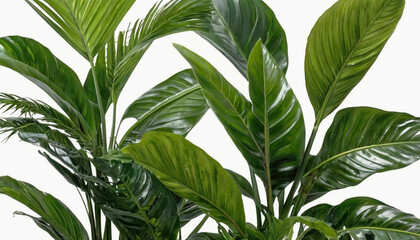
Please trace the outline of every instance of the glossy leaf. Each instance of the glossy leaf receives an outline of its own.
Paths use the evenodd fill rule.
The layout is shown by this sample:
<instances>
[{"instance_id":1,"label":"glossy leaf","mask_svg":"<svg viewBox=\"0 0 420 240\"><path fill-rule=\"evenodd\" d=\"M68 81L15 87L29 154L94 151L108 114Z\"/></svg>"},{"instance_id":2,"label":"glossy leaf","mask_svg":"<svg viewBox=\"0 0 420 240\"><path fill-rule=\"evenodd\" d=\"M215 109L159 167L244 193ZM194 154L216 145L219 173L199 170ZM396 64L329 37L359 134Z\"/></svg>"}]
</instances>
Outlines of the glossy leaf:
<instances>
[{"instance_id":1,"label":"glossy leaf","mask_svg":"<svg viewBox=\"0 0 420 240\"><path fill-rule=\"evenodd\" d=\"M364 76L376 59L394 30L402 14L405 0L339 0L321 16L313 28L309 36L306 51L305 65L306 85L311 102L315 110L316 117L319 122L336 109L350 92Z\"/></svg>"},{"instance_id":2,"label":"glossy leaf","mask_svg":"<svg viewBox=\"0 0 420 240\"><path fill-rule=\"evenodd\" d=\"M231 61L240 72L247 78L247 73L248 59L255 44L260 38L268 49L283 72L287 72L288 60L287 45L285 33L272 10L261 0L243 0L239 1L227 0L211 0L214 6L214 10L207 31L198 31L197 33L206 39Z\"/></svg>"},{"instance_id":3,"label":"glossy leaf","mask_svg":"<svg viewBox=\"0 0 420 240\"><path fill-rule=\"evenodd\" d=\"M250 55L249 59L248 72L250 96L252 104L252 112L249 116L248 124L250 129L264 154L263 160L257 170L260 172L270 169L271 184L275 190L279 191L283 188L294 178L297 168L303 156L305 141L305 127L301 107L295 95L287 82L284 74L266 48L259 40Z\"/></svg>"},{"instance_id":4,"label":"glossy leaf","mask_svg":"<svg viewBox=\"0 0 420 240\"><path fill-rule=\"evenodd\" d=\"M231 170L227 169L225 169L231 176L235 182L241 193L243 195L254 200L255 198L253 189L251 185L247 179L241 175Z\"/></svg>"},{"instance_id":5,"label":"glossy leaf","mask_svg":"<svg viewBox=\"0 0 420 240\"><path fill-rule=\"evenodd\" d=\"M208 155L202 150L185 139L181 136L175 134L164 132L149 132L144 135L141 142L137 144L132 144L122 150L132 157L134 161L150 171L170 190L181 197L187 198L196 204L207 214L217 221L228 224L231 228L236 230L243 236L245 236L245 218L243 204L240 192L232 178L222 167L219 163Z\"/></svg>"},{"instance_id":6,"label":"glossy leaf","mask_svg":"<svg viewBox=\"0 0 420 240\"><path fill-rule=\"evenodd\" d=\"M363 197L349 199L338 205L330 208L327 214L323 220L329 224L338 231L340 239L365 240L375 239L386 240L415 240L420 239L420 220L409 214L387 205L375 199ZM310 212L317 217L318 209L318 205L302 214L306 215ZM320 205L321 213L324 213L324 209L327 205ZM302 238L306 240L311 239L310 233ZM316 238L320 240L325 238Z\"/></svg>"},{"instance_id":7,"label":"glossy leaf","mask_svg":"<svg viewBox=\"0 0 420 240\"><path fill-rule=\"evenodd\" d=\"M172 76L168 79L148 91L130 105L126 110L123 116L123 120L129 118L134 118L138 121L125 133L119 145L123 146L140 141L143 134L149 131L166 131L185 136L199 121L209 108L203 95L200 86L196 80L191 70L184 70Z\"/></svg>"},{"instance_id":8,"label":"glossy leaf","mask_svg":"<svg viewBox=\"0 0 420 240\"><path fill-rule=\"evenodd\" d=\"M105 182L98 179L94 180L90 177L88 180L94 193L94 200L101 208L106 217L113 221L115 225L126 239L162 239L175 240L179 229L179 221L177 212L177 208L171 194L154 176L139 165L131 162L121 162L117 157L112 160L95 159L96 165L101 172L112 179L110 182Z\"/></svg>"},{"instance_id":9,"label":"glossy leaf","mask_svg":"<svg viewBox=\"0 0 420 240\"><path fill-rule=\"evenodd\" d=\"M87 233L83 226L73 213L60 201L55 198L51 195L40 191L30 184L16 180L12 178L4 176L5 177L0 177L0 194L4 194L18 201L26 206L36 213L42 218L40 219L56 231L62 238L70 240L88 240L89 238Z\"/></svg>"},{"instance_id":10,"label":"glossy leaf","mask_svg":"<svg viewBox=\"0 0 420 240\"><path fill-rule=\"evenodd\" d=\"M131 7L135 0L24 0L61 36L65 40L86 59L93 58L105 44L113 35L115 30L122 19Z\"/></svg>"},{"instance_id":11,"label":"glossy leaf","mask_svg":"<svg viewBox=\"0 0 420 240\"><path fill-rule=\"evenodd\" d=\"M332 125L327 132L321 149L316 159L317 166L305 175L315 174L316 178L315 184L309 195L309 200L319 197L329 191L356 185L373 174L396 169L404 167L418 160L420 153L420 119L404 113L388 112L372 108L361 107L357 108L350 108L339 111L334 120Z\"/></svg>"},{"instance_id":12,"label":"glossy leaf","mask_svg":"<svg viewBox=\"0 0 420 240\"><path fill-rule=\"evenodd\" d=\"M46 48L34 40L17 36L0 38L0 65L7 67L23 75L43 90L57 103L76 125L81 127L85 131L88 136L93 136L96 126L94 115L87 96L76 74L66 65L58 59Z\"/></svg>"}]
</instances>

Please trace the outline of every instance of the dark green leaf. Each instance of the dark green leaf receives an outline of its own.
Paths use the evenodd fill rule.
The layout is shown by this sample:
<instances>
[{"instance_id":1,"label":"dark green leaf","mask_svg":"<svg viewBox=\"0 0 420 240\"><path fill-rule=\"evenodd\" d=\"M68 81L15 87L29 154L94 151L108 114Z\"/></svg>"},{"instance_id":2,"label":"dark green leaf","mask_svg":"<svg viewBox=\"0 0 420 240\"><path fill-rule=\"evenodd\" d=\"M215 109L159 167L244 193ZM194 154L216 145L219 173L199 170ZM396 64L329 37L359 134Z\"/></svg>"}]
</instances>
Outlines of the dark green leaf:
<instances>
[{"instance_id":1,"label":"dark green leaf","mask_svg":"<svg viewBox=\"0 0 420 240\"><path fill-rule=\"evenodd\" d=\"M131 162L121 162L117 157L112 160L108 160L96 159L95 162L98 169L107 176L112 178L112 182L106 182L96 179L89 178L88 180L94 193L94 200L101 208L107 218L111 219L124 237L128 239L162 239L175 240L179 229L179 221L177 213L177 208L170 192L149 172L144 169L139 165Z\"/></svg>"},{"instance_id":2,"label":"dark green leaf","mask_svg":"<svg viewBox=\"0 0 420 240\"><path fill-rule=\"evenodd\" d=\"M248 59L254 46L259 39L261 39L272 55L282 71L286 72L288 64L287 45L285 33L272 10L261 0L243 0L239 1L227 0L212 0L214 7L214 11L208 27L205 31L198 31L197 33L206 39L231 61L242 74L247 78L247 71Z\"/></svg>"},{"instance_id":3,"label":"dark green leaf","mask_svg":"<svg viewBox=\"0 0 420 240\"><path fill-rule=\"evenodd\" d=\"M225 240L225 239L222 235L214 233L198 233L189 237L187 240Z\"/></svg>"},{"instance_id":4,"label":"dark green leaf","mask_svg":"<svg viewBox=\"0 0 420 240\"><path fill-rule=\"evenodd\" d=\"M243 236L245 236L245 218L241 194L232 178L222 167L219 163L208 155L201 149L186 140L181 136L175 134L164 132L149 132L144 135L141 142L137 144L132 144L122 150L131 156L136 163L140 164L155 174L158 179L170 190L180 196L190 200L199 206L207 214L216 220L227 224L238 231Z\"/></svg>"},{"instance_id":5,"label":"dark green leaf","mask_svg":"<svg viewBox=\"0 0 420 240\"><path fill-rule=\"evenodd\" d=\"M18 181L9 177L3 176L5 177L0 177L0 194L4 194L16 200L25 205L37 214L41 216L42 220L39 220L46 223L65 239L72 240L88 240L89 238L87 233L83 226L73 213L60 201L55 198L51 195L40 191L33 186L27 183Z\"/></svg>"},{"instance_id":6,"label":"dark green leaf","mask_svg":"<svg viewBox=\"0 0 420 240\"><path fill-rule=\"evenodd\" d=\"M243 195L254 200L255 198L253 189L251 185L246 178L239 174L231 170L227 169L225 169L231 176L235 182L237 186L242 194Z\"/></svg>"},{"instance_id":7,"label":"dark green leaf","mask_svg":"<svg viewBox=\"0 0 420 240\"><path fill-rule=\"evenodd\" d=\"M350 92L364 76L376 59L394 30L402 14L404 6L404 0L340 0L324 13L319 19L310 33L306 50L305 69L307 91L315 111L318 123L336 109Z\"/></svg>"},{"instance_id":8,"label":"dark green leaf","mask_svg":"<svg viewBox=\"0 0 420 240\"><path fill-rule=\"evenodd\" d=\"M328 213L323 220L329 224L338 231L340 239L365 240L379 239L382 240L416 240L420 239L420 220L411 215L389 206L381 202L371 198L361 197L349 199L338 205L330 208ZM326 205L319 206L315 206L308 211L302 214L307 215L314 212L316 217L319 207L321 212L325 212ZM305 235L304 239L316 239ZM323 238L317 238L320 240Z\"/></svg>"},{"instance_id":9,"label":"dark green leaf","mask_svg":"<svg viewBox=\"0 0 420 240\"><path fill-rule=\"evenodd\" d=\"M388 112L372 108L360 108L350 108L339 111L334 120L332 125L327 132L321 149L316 159L317 166L307 173L307 176L313 174L316 176L316 182L309 196L309 200L315 199L329 191L356 185L373 174L396 169L404 167L418 160L420 153L420 119L404 113Z\"/></svg>"},{"instance_id":10,"label":"dark green leaf","mask_svg":"<svg viewBox=\"0 0 420 240\"><path fill-rule=\"evenodd\" d=\"M191 70L184 70L174 75L167 80L159 84L144 94L128 107L123 116L123 120L129 118L134 118L138 121L126 132L119 145L124 146L133 143L138 142L141 138L143 134L149 131L166 131L185 136L198 122L206 112L209 109L200 87Z\"/></svg>"},{"instance_id":11,"label":"dark green leaf","mask_svg":"<svg viewBox=\"0 0 420 240\"><path fill-rule=\"evenodd\" d=\"M48 223L41 218L35 217L31 215L21 212L17 211L13 214L25 216L31 218L38 226L40 228L47 232L53 239L58 240L63 240L62 236Z\"/></svg>"},{"instance_id":12,"label":"dark green leaf","mask_svg":"<svg viewBox=\"0 0 420 240\"><path fill-rule=\"evenodd\" d=\"M66 65L58 59L46 48L34 40L17 36L0 38L0 65L7 67L23 75L47 93L63 110L70 118L76 126L80 126L87 135L92 137L96 128L95 118L87 96L76 74Z\"/></svg>"},{"instance_id":13,"label":"dark green leaf","mask_svg":"<svg viewBox=\"0 0 420 240\"><path fill-rule=\"evenodd\" d=\"M66 0L25 0L50 26L86 59L94 57L105 44L113 35L115 30L122 19L131 7L135 0L80 0L76 1Z\"/></svg>"}]
</instances>

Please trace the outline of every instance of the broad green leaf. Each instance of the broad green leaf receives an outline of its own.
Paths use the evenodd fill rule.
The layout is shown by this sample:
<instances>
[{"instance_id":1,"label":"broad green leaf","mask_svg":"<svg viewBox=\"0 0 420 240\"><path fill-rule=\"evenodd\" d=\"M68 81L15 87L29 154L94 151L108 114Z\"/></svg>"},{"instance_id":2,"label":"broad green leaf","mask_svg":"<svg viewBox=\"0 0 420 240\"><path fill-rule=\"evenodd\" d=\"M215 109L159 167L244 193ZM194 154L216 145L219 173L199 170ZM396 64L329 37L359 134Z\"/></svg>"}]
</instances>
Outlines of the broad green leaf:
<instances>
[{"instance_id":1,"label":"broad green leaf","mask_svg":"<svg viewBox=\"0 0 420 240\"><path fill-rule=\"evenodd\" d=\"M359 83L376 59L394 30L402 14L405 0L339 0L321 16L313 28L309 36L306 51L305 65L306 85L310 99L315 111L318 123L336 109L355 86Z\"/></svg>"},{"instance_id":2,"label":"broad green leaf","mask_svg":"<svg viewBox=\"0 0 420 240\"><path fill-rule=\"evenodd\" d=\"M40 216L42 220L57 232L63 239L74 240L88 240L89 238L87 233L83 226L73 213L60 201L55 198L51 195L40 191L30 184L16 180L6 176L0 177L0 194L4 194L16 200L25 205Z\"/></svg>"},{"instance_id":3,"label":"broad green leaf","mask_svg":"<svg viewBox=\"0 0 420 240\"><path fill-rule=\"evenodd\" d=\"M203 214L203 213L199 207L195 204L193 202L187 201L187 202L182 209L178 208L178 214L180 222L180 226L182 227L184 226L192 220Z\"/></svg>"},{"instance_id":4,"label":"broad green leaf","mask_svg":"<svg viewBox=\"0 0 420 240\"><path fill-rule=\"evenodd\" d=\"M136 0L24 0L61 36L65 40L86 59L93 58L113 35L115 30L122 19Z\"/></svg>"},{"instance_id":5,"label":"broad green leaf","mask_svg":"<svg viewBox=\"0 0 420 240\"><path fill-rule=\"evenodd\" d=\"M363 240L379 239L382 240L416 240L420 239L420 220L409 214L387 205L375 199L364 197L358 197L347 200L336 206L330 208L328 213L323 220L337 230L340 239ZM310 212L315 214L316 218L318 206L316 206L303 213L305 215ZM311 238L310 232L302 238L306 240L313 239L321 240L325 238ZM321 205L321 212L324 212L325 205Z\"/></svg>"},{"instance_id":6,"label":"broad green leaf","mask_svg":"<svg viewBox=\"0 0 420 240\"><path fill-rule=\"evenodd\" d=\"M250 129L264 154L257 172L265 172L265 169L269 169L273 189L279 191L283 188L294 178L297 168L303 156L305 141L305 127L301 107L295 95L286 80L285 76L275 60L264 45L259 40L250 55L248 69L249 88L252 105L252 112L249 116L248 124ZM266 183L267 179L262 178Z\"/></svg>"},{"instance_id":7,"label":"broad green leaf","mask_svg":"<svg viewBox=\"0 0 420 240\"><path fill-rule=\"evenodd\" d=\"M179 220L176 205L171 193L149 172L139 165L132 162L123 162L116 158L112 160L95 159L95 162L98 169L104 174L112 179L109 183L96 179L88 178L94 194L94 199L108 219L112 220L115 225L126 239L160 239L175 240L177 236L179 228Z\"/></svg>"},{"instance_id":8,"label":"broad green leaf","mask_svg":"<svg viewBox=\"0 0 420 240\"><path fill-rule=\"evenodd\" d=\"M203 95L200 87L191 70L184 70L172 76L168 79L148 91L131 104L126 110L122 119L135 118L137 121L126 133L121 140L120 146L123 146L140 141L143 134L149 131L168 131L185 136L199 121L209 108Z\"/></svg>"},{"instance_id":9,"label":"broad green leaf","mask_svg":"<svg viewBox=\"0 0 420 240\"><path fill-rule=\"evenodd\" d=\"M231 170L227 169L225 169L231 176L235 182L241 193L243 195L254 200L255 198L253 189L251 185L247 179L241 175Z\"/></svg>"},{"instance_id":10,"label":"broad green leaf","mask_svg":"<svg viewBox=\"0 0 420 240\"><path fill-rule=\"evenodd\" d=\"M272 10L261 0L243 0L239 1L229 0L209 0L214 4L214 10L208 28L204 31L197 31L198 34L207 40L229 59L242 74L247 78L247 73L248 59L255 44L260 38L268 49L283 72L286 73L288 62L287 44L285 33Z\"/></svg>"},{"instance_id":11,"label":"broad green leaf","mask_svg":"<svg viewBox=\"0 0 420 240\"><path fill-rule=\"evenodd\" d=\"M169 190L180 196L188 199L195 203L207 214L216 220L227 224L233 229L237 230L242 236L246 236L245 231L245 218L243 204L240 192L232 178L223 168L219 163L208 155L201 149L191 143L181 136L172 133L162 132L149 132L144 135L140 143L130 145L122 150L131 156L135 162L141 165L152 172Z\"/></svg>"},{"instance_id":12,"label":"broad green leaf","mask_svg":"<svg viewBox=\"0 0 420 240\"><path fill-rule=\"evenodd\" d=\"M48 223L41 218L30 215L22 212L16 211L15 210L14 214L28 217L32 219L38 227L42 229L48 233L53 239L58 240L62 240L62 238L58 232Z\"/></svg>"},{"instance_id":13,"label":"broad green leaf","mask_svg":"<svg viewBox=\"0 0 420 240\"><path fill-rule=\"evenodd\" d=\"M225 240L225 239L222 235L214 233L198 233L188 237L188 239L186 240Z\"/></svg>"},{"instance_id":14,"label":"broad green leaf","mask_svg":"<svg viewBox=\"0 0 420 240\"><path fill-rule=\"evenodd\" d=\"M314 186L309 195L309 200L315 199L329 191L356 185L373 174L386 171L402 168L418 160L420 155L420 119L404 113L388 112L377 109L364 107L358 107L345 109L338 112L331 126L327 132L321 149L316 159L317 166L305 175L316 175Z\"/></svg>"},{"instance_id":15,"label":"broad green leaf","mask_svg":"<svg viewBox=\"0 0 420 240\"><path fill-rule=\"evenodd\" d=\"M88 136L92 137L96 129L94 114L90 105L87 95L74 71L58 59L46 48L34 40L17 36L6 37L0 38L0 65L7 67L21 74L39 87L49 95L62 109L70 118L76 126L79 126Z\"/></svg>"}]
</instances>

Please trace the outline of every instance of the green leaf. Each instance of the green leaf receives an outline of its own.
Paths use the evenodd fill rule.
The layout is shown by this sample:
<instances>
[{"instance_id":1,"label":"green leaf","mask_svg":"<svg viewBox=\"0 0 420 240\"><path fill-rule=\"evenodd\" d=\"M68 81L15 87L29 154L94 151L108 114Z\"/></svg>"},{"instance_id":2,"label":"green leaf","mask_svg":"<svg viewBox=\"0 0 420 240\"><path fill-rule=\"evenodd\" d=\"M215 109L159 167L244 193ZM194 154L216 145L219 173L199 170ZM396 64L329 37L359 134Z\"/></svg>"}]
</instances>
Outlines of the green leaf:
<instances>
[{"instance_id":1,"label":"green leaf","mask_svg":"<svg viewBox=\"0 0 420 240\"><path fill-rule=\"evenodd\" d=\"M338 112L331 126L327 132L321 149L316 159L317 166L307 173L306 176L311 175L316 176L314 186L309 195L309 200L313 200L329 191L356 185L373 174L386 171L402 168L418 160L420 152L420 119L404 113L388 112L373 108L360 107L344 109Z\"/></svg>"},{"instance_id":2,"label":"green leaf","mask_svg":"<svg viewBox=\"0 0 420 240\"><path fill-rule=\"evenodd\" d=\"M62 109L70 118L76 126L79 126L91 138L96 130L96 125L94 115L87 96L75 72L58 59L46 48L34 40L17 36L6 37L0 38L0 65L7 67L21 74L39 87L49 95Z\"/></svg>"},{"instance_id":3,"label":"green leaf","mask_svg":"<svg viewBox=\"0 0 420 240\"><path fill-rule=\"evenodd\" d=\"M274 13L262 0L243 0L239 1L227 0L212 0L214 6L214 10L208 28L204 31L197 31L198 34L207 40L229 59L242 74L247 78L247 71L248 59L255 44L260 38L284 73L286 72L288 64L288 58L286 37L284 31L278 22Z\"/></svg>"},{"instance_id":4,"label":"green leaf","mask_svg":"<svg viewBox=\"0 0 420 240\"><path fill-rule=\"evenodd\" d=\"M286 80L285 76L268 50L259 40L250 55L248 68L249 88L252 105L252 112L249 116L248 124L250 129L260 148L264 153L263 158L256 173L265 172L265 169L269 169L269 174L272 187L277 192L286 186L294 177L298 166L303 156L305 141L305 127L301 107L295 95ZM267 178L262 178L267 183Z\"/></svg>"},{"instance_id":5,"label":"green leaf","mask_svg":"<svg viewBox=\"0 0 420 240\"><path fill-rule=\"evenodd\" d=\"M70 240L88 240L89 238L87 233L83 226L73 213L60 201L55 198L51 195L40 191L30 184L16 180L6 176L0 177L0 194L4 194L16 200L25 205L40 216L44 222L53 228L62 238Z\"/></svg>"},{"instance_id":6,"label":"green leaf","mask_svg":"<svg viewBox=\"0 0 420 240\"><path fill-rule=\"evenodd\" d=\"M305 65L306 85L310 99L315 111L318 123L336 109L355 86L359 83L376 59L394 30L402 14L404 6L404 0L339 0L321 16L313 28L309 36L306 51Z\"/></svg>"},{"instance_id":7,"label":"green leaf","mask_svg":"<svg viewBox=\"0 0 420 240\"><path fill-rule=\"evenodd\" d=\"M179 220L176 205L171 193L149 172L139 165L132 162L123 162L114 154L111 160L95 159L96 167L104 174L112 179L110 182L105 182L98 179L89 178L88 180L93 191L95 201L101 208L103 212L115 225L126 239L162 239L175 240L177 236L179 228ZM125 159L127 158L120 154Z\"/></svg>"},{"instance_id":8,"label":"green leaf","mask_svg":"<svg viewBox=\"0 0 420 240\"><path fill-rule=\"evenodd\" d=\"M409 214L387 205L375 199L363 197L349 199L338 205L330 208L328 213L323 220L329 224L338 231L340 239L365 240L377 239L384 240L416 240L420 239L420 220ZM317 213L319 206L316 206L308 210L312 213ZM324 212L325 205L320 205L321 212ZM305 239L313 239L309 235L302 238ZM308 215L308 211L302 215ZM320 240L324 238L317 238Z\"/></svg>"},{"instance_id":9,"label":"green leaf","mask_svg":"<svg viewBox=\"0 0 420 240\"><path fill-rule=\"evenodd\" d=\"M187 240L225 240L225 239L222 235L214 233L198 233L189 237Z\"/></svg>"},{"instance_id":10,"label":"green leaf","mask_svg":"<svg viewBox=\"0 0 420 240\"><path fill-rule=\"evenodd\" d=\"M199 121L209 108L203 95L200 87L191 70L184 70L172 76L168 79L148 91L130 105L126 110L122 119L135 118L137 121L126 133L121 140L120 145L123 146L133 143L138 142L144 134L149 131L166 131L185 136Z\"/></svg>"},{"instance_id":11,"label":"green leaf","mask_svg":"<svg viewBox=\"0 0 420 240\"><path fill-rule=\"evenodd\" d=\"M65 40L86 59L93 58L105 44L113 35L115 30L122 19L131 7L135 0L46 0L25 0L64 40Z\"/></svg>"},{"instance_id":12,"label":"green leaf","mask_svg":"<svg viewBox=\"0 0 420 240\"><path fill-rule=\"evenodd\" d=\"M254 200L255 200L254 192L252 187L251 185L246 178L239 174L231 170L227 169L225 169L231 176L235 182L241 193L243 195Z\"/></svg>"},{"instance_id":13,"label":"green leaf","mask_svg":"<svg viewBox=\"0 0 420 240\"><path fill-rule=\"evenodd\" d=\"M223 168L219 163L208 155L202 150L185 139L181 136L175 134L164 132L149 132L144 135L141 142L137 144L132 144L122 150L131 156L135 162L141 165L152 172L168 189L180 196L188 199L195 203L207 214L217 221L225 223L245 237L245 218L243 204L240 192L232 178Z\"/></svg>"},{"instance_id":14,"label":"green leaf","mask_svg":"<svg viewBox=\"0 0 420 240\"><path fill-rule=\"evenodd\" d=\"M46 222L41 218L35 217L31 215L27 214L23 212L15 211L14 214L28 217L32 219L38 226L40 228L47 232L53 239L58 240L62 240L62 238L59 233L55 231L55 230L51 225Z\"/></svg>"}]
</instances>

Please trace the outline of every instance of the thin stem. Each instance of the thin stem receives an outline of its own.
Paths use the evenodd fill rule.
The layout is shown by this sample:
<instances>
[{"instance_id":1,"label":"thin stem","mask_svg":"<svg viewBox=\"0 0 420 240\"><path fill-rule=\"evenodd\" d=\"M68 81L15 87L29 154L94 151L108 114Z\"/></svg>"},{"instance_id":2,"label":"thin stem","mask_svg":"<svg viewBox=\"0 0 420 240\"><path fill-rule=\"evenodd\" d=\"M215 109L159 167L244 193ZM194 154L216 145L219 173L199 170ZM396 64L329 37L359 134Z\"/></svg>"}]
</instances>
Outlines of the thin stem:
<instances>
[{"instance_id":1,"label":"thin stem","mask_svg":"<svg viewBox=\"0 0 420 240\"><path fill-rule=\"evenodd\" d=\"M96 234L97 240L101 240L102 238L102 230L101 214L101 210L97 204L94 204L95 214L95 222ZM96 176L101 179L101 174L97 168L96 172Z\"/></svg>"},{"instance_id":2,"label":"thin stem","mask_svg":"<svg viewBox=\"0 0 420 240\"><path fill-rule=\"evenodd\" d=\"M89 220L91 227L91 235L92 239L96 239L95 219L94 215L93 206L92 208L92 203L89 191L89 189L86 194L86 196L89 212L88 217L89 215Z\"/></svg>"},{"instance_id":3,"label":"thin stem","mask_svg":"<svg viewBox=\"0 0 420 240\"><path fill-rule=\"evenodd\" d=\"M117 102L115 101L113 101L113 112L112 125L110 139L109 149L113 150L114 148L115 150L116 135L115 137L116 120Z\"/></svg>"},{"instance_id":4,"label":"thin stem","mask_svg":"<svg viewBox=\"0 0 420 240\"><path fill-rule=\"evenodd\" d=\"M258 187L254 171L251 167L252 166L249 166L251 181L252 186L254 194L255 199L259 204L260 202L260 200ZM256 208L257 222L257 226L258 228L262 227L261 211L260 210L256 203L255 204Z\"/></svg>"},{"instance_id":5,"label":"thin stem","mask_svg":"<svg viewBox=\"0 0 420 240\"><path fill-rule=\"evenodd\" d=\"M209 217L210 216L206 215L205 216L200 222L194 229L190 234L188 238L186 239L188 239L194 234L198 233L198 232L202 227L208 219Z\"/></svg>"},{"instance_id":6,"label":"thin stem","mask_svg":"<svg viewBox=\"0 0 420 240\"><path fill-rule=\"evenodd\" d=\"M107 217L106 221L105 226L103 239L106 240L112 240L112 227L111 222Z\"/></svg>"},{"instance_id":7,"label":"thin stem","mask_svg":"<svg viewBox=\"0 0 420 240\"><path fill-rule=\"evenodd\" d=\"M95 90L96 95L99 109L101 121L102 135L103 153L104 155L107 151L107 139L105 115L103 106L102 99L100 91L97 77L96 72L95 70L92 56L89 53L89 62L91 67L92 75L94 80L94 84Z\"/></svg>"},{"instance_id":8,"label":"thin stem","mask_svg":"<svg viewBox=\"0 0 420 240\"><path fill-rule=\"evenodd\" d=\"M290 211L294 197L294 195L296 191L301 179L308 164L308 161L311 149L317 133L319 124L317 120L313 128L310 138L299 167L292 186L287 198L284 208L280 217L282 219L286 218Z\"/></svg>"}]
</instances>

